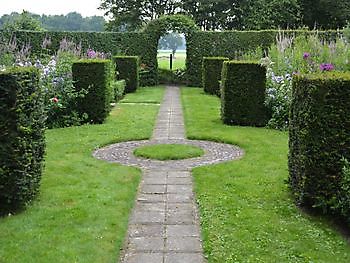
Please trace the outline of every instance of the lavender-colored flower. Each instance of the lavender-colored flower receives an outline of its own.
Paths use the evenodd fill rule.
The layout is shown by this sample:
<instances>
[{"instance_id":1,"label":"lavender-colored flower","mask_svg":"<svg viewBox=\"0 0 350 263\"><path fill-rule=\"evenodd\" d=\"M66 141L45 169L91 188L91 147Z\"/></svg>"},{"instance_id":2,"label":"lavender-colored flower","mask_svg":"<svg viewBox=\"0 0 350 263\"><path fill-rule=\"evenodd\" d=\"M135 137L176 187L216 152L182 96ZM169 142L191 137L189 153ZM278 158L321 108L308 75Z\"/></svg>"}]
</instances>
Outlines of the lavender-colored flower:
<instances>
[{"instance_id":1,"label":"lavender-colored flower","mask_svg":"<svg viewBox=\"0 0 350 263\"><path fill-rule=\"evenodd\" d=\"M311 56L310 53L306 52L305 51L303 55L303 59L305 59L305 60L309 58Z\"/></svg>"},{"instance_id":2,"label":"lavender-colored flower","mask_svg":"<svg viewBox=\"0 0 350 263\"><path fill-rule=\"evenodd\" d=\"M320 70L323 71L330 71L334 70L334 65L330 63L324 63L320 64Z\"/></svg>"},{"instance_id":3,"label":"lavender-colored flower","mask_svg":"<svg viewBox=\"0 0 350 263\"><path fill-rule=\"evenodd\" d=\"M87 52L88 59L89 58L96 58L97 57L97 53L93 50L92 49L88 49Z\"/></svg>"}]
</instances>

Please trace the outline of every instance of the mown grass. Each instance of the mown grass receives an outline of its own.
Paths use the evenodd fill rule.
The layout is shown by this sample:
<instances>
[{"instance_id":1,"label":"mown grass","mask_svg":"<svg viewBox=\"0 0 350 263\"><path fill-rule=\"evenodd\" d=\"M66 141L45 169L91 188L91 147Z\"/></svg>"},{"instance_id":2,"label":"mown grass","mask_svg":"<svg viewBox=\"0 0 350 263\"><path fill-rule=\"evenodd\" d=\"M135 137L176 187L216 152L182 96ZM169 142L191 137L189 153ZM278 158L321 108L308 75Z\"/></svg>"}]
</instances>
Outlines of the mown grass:
<instances>
[{"instance_id":1,"label":"mown grass","mask_svg":"<svg viewBox=\"0 0 350 263\"><path fill-rule=\"evenodd\" d=\"M173 58L173 65L172 69L174 70L179 69L185 69L186 65L186 52L181 52L177 51L175 55L175 58ZM170 55L171 52L158 51L158 67L162 69L170 69L170 63L169 59Z\"/></svg>"},{"instance_id":2,"label":"mown grass","mask_svg":"<svg viewBox=\"0 0 350 263\"><path fill-rule=\"evenodd\" d=\"M164 86L160 86L156 87L143 87L138 90L138 92L128 94L121 102L120 100L120 104L128 103L133 104L160 104L162 100L163 96Z\"/></svg>"},{"instance_id":3,"label":"mown grass","mask_svg":"<svg viewBox=\"0 0 350 263\"><path fill-rule=\"evenodd\" d=\"M183 88L182 93L183 106L185 111L185 120L188 138L220 141L238 145L245 150L245 155L241 160L224 163L217 165L197 168L193 170L196 194L200 209L202 232L204 240L204 248L209 262L350 262L350 247L346 240L325 219L304 213L294 205L285 182L288 176L287 163L288 133L261 128L241 127L232 127L223 125L220 120L219 100L214 96L204 95L200 89L194 88Z\"/></svg>"},{"instance_id":4,"label":"mown grass","mask_svg":"<svg viewBox=\"0 0 350 263\"><path fill-rule=\"evenodd\" d=\"M46 167L43 175L39 198L25 211L19 214L0 219L0 262L96 262L117 262L126 231L129 213L133 205L137 187L140 179L140 170L94 159L92 155L93 150L101 146L114 142L149 138L152 133L153 126L159 106L154 104L144 105L137 105L119 104L114 108L105 124L48 130L46 134L47 143ZM125 96L125 100L145 98L154 101L160 101L162 94L162 88L139 89L135 94Z\"/></svg>"},{"instance_id":5,"label":"mown grass","mask_svg":"<svg viewBox=\"0 0 350 263\"><path fill-rule=\"evenodd\" d=\"M190 158L202 156L205 151L198 147L190 145L176 144L158 144L156 145L150 145L139 147L134 150L134 155L137 156L149 159L164 160L177 160Z\"/></svg>"}]
</instances>

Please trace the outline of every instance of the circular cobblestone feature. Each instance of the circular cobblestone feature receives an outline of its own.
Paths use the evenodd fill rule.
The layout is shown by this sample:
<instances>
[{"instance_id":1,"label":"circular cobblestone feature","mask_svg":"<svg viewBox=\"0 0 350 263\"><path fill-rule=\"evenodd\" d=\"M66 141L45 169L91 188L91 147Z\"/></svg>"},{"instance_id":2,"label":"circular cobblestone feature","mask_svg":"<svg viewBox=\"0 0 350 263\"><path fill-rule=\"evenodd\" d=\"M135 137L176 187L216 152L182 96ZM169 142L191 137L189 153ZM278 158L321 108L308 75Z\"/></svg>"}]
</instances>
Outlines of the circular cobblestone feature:
<instances>
[{"instance_id":1,"label":"circular cobblestone feature","mask_svg":"<svg viewBox=\"0 0 350 263\"><path fill-rule=\"evenodd\" d=\"M143 169L150 169L167 170L171 169L178 170L189 170L198 166L209 165L227 161L239 159L244 154L243 150L238 147L233 145L213 142L209 141L193 140L182 139L180 140L155 140L129 141L110 145L97 150L93 153L94 157L101 160L118 163L123 165L139 167ZM158 144L183 144L196 146L202 148L205 152L204 156L181 160L172 160L164 161L147 159L134 156L133 152L137 148L148 145L155 145Z\"/></svg>"}]
</instances>

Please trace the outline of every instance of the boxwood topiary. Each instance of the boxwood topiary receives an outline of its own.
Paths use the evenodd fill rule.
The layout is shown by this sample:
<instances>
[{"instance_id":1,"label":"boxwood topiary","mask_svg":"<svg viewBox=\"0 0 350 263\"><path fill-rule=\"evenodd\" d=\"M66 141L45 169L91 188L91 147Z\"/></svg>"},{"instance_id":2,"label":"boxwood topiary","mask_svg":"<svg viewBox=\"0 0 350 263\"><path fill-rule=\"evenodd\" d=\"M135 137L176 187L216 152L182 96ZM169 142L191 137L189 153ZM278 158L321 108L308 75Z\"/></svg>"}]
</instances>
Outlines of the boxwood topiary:
<instances>
[{"instance_id":1,"label":"boxwood topiary","mask_svg":"<svg viewBox=\"0 0 350 263\"><path fill-rule=\"evenodd\" d=\"M223 62L229 60L228 58L222 57L204 57L203 59L202 70L202 86L205 92L211 94L220 96L220 84Z\"/></svg>"},{"instance_id":2,"label":"boxwood topiary","mask_svg":"<svg viewBox=\"0 0 350 263\"><path fill-rule=\"evenodd\" d=\"M39 74L37 70L33 68L13 68L0 73L0 215L16 212L34 199L39 190L42 171L45 146L45 140L44 136L45 126L45 119L43 99L43 95L38 83L39 79Z\"/></svg>"},{"instance_id":3,"label":"boxwood topiary","mask_svg":"<svg viewBox=\"0 0 350 263\"><path fill-rule=\"evenodd\" d=\"M262 66L257 62L243 61L225 61L223 67L221 89L221 117L224 123L229 125L258 126L262 126L266 125L268 118L268 114L267 109L264 104L265 99L266 81L266 68Z\"/></svg>"},{"instance_id":4,"label":"boxwood topiary","mask_svg":"<svg viewBox=\"0 0 350 263\"><path fill-rule=\"evenodd\" d=\"M302 205L321 208L325 211L338 213L341 208L341 201L344 197L339 196L341 188L349 189L350 185L341 185L345 183L349 184L350 180L344 180L342 171L343 165L343 158L350 160L350 73L321 73L323 74L295 76L293 80L293 93L290 116L289 165L289 184L297 203ZM349 195L346 199L350 200ZM347 218L350 216L348 211Z\"/></svg>"},{"instance_id":5,"label":"boxwood topiary","mask_svg":"<svg viewBox=\"0 0 350 263\"><path fill-rule=\"evenodd\" d=\"M126 82L125 93L129 93L134 92L138 89L139 85L139 58L136 56L114 56L113 59L116 65L117 77L118 80L124 79Z\"/></svg>"},{"instance_id":6,"label":"boxwood topiary","mask_svg":"<svg viewBox=\"0 0 350 263\"><path fill-rule=\"evenodd\" d=\"M113 99L113 94L111 82L115 76L112 76L113 70L111 70L112 64L110 60L90 59L83 59L85 60L80 60L74 63L72 69L74 85L78 91L85 90L87 94L82 98L78 99L77 107L77 111L80 114L87 114L87 121L93 123L101 123L105 120L109 113L111 108L110 104Z\"/></svg>"}]
</instances>

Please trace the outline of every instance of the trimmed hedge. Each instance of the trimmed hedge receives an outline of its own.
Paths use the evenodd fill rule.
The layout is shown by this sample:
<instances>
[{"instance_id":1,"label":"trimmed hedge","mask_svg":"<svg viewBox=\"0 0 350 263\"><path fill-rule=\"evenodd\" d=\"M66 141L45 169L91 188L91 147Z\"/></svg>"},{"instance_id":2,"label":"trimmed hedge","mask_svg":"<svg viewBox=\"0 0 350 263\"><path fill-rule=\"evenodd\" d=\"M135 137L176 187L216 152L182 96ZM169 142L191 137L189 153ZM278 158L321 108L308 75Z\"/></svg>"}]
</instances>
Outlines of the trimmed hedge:
<instances>
[{"instance_id":1,"label":"trimmed hedge","mask_svg":"<svg viewBox=\"0 0 350 263\"><path fill-rule=\"evenodd\" d=\"M228 58L222 57L204 57L203 59L202 70L202 86L205 92L211 94L220 96L220 85L221 75L223 64L223 62L229 60Z\"/></svg>"},{"instance_id":2,"label":"trimmed hedge","mask_svg":"<svg viewBox=\"0 0 350 263\"><path fill-rule=\"evenodd\" d=\"M139 85L139 58L136 56L115 56L114 55L113 60L116 66L116 71L117 71L116 75L118 80L124 79L126 81L126 85L124 93L129 93L134 92L138 89Z\"/></svg>"},{"instance_id":3,"label":"trimmed hedge","mask_svg":"<svg viewBox=\"0 0 350 263\"><path fill-rule=\"evenodd\" d=\"M50 39L51 43L44 52L53 55L59 50L61 40L66 39L80 45L81 43L82 51L85 52L90 48L100 52L110 53L112 55L117 55L138 56L140 59L140 63L144 64L149 70L142 80L142 85L145 86L157 84L157 52L158 40L156 35L142 32L64 32L60 31L58 32L52 31L48 32L26 31L6 32L0 30L0 42L2 39L4 43L8 43L11 37L15 37L17 45L20 49L25 44L30 43L32 54L40 56L43 52L42 48L42 44L45 38Z\"/></svg>"},{"instance_id":4,"label":"trimmed hedge","mask_svg":"<svg viewBox=\"0 0 350 263\"><path fill-rule=\"evenodd\" d=\"M201 86L201 79L202 63L203 57L227 57L230 59L240 59L243 53L249 51L254 51L260 48L262 56L265 50L267 50L276 40L276 36L281 32L287 35L291 35L295 36L304 34L308 35L317 33L319 37L328 40L335 39L337 35L341 34L341 31L332 30L328 31L318 31L292 30L286 30L282 31L276 30L264 30L260 31L224 31L220 32L200 31L195 31L188 34L186 36L187 57L186 62L187 74L189 83L193 86Z\"/></svg>"},{"instance_id":5,"label":"trimmed hedge","mask_svg":"<svg viewBox=\"0 0 350 263\"><path fill-rule=\"evenodd\" d=\"M350 191L344 192L340 189L350 189L350 181L342 171L344 164L343 157L350 161L350 73L324 73L316 75L309 75L295 76L293 80L293 93L290 116L289 163L289 184L298 204L322 209L323 211L341 213L350 220ZM347 204L341 201L347 199ZM340 211L348 211L344 214Z\"/></svg>"},{"instance_id":6,"label":"trimmed hedge","mask_svg":"<svg viewBox=\"0 0 350 263\"><path fill-rule=\"evenodd\" d=\"M258 126L265 126L268 119L267 109L264 104L265 99L266 81L266 68L262 66L257 62L243 61L225 61L223 67L221 89L221 117L224 123L229 125Z\"/></svg>"},{"instance_id":7,"label":"trimmed hedge","mask_svg":"<svg viewBox=\"0 0 350 263\"><path fill-rule=\"evenodd\" d=\"M34 199L38 193L39 189L42 172L45 147L45 140L44 136L45 128L45 117L44 110L43 95L38 83L39 79L39 72L33 68L14 68L0 73L0 215L11 213L23 208Z\"/></svg>"},{"instance_id":8,"label":"trimmed hedge","mask_svg":"<svg viewBox=\"0 0 350 263\"><path fill-rule=\"evenodd\" d=\"M186 73L187 79L192 86L197 86L201 85L201 77L202 61L203 57L214 57L221 56L233 59L239 58L242 52L251 51L261 48L263 53L275 40L280 31L276 30L248 31L203 32L198 30L193 22L182 16L177 15L162 17L158 20L151 21L149 26L142 32L39 32L29 31L5 32L0 30L0 39L7 43L13 34L19 47L26 43L30 43L32 53L40 55L42 51L41 46L45 37L50 38L52 43L48 48L49 54L54 54L59 47L60 41L64 38L75 41L77 44L81 43L83 51L91 48L99 51L108 52L114 55L119 54L133 56L139 56L141 64L145 65L148 70L141 75L141 85L144 86L154 85L158 83L157 74L157 49L160 36L170 30L173 30L185 33L187 50L186 66L187 70ZM334 31L318 31L317 34L325 39L334 39L341 31ZM282 31L293 35L310 34L315 34L315 31L293 30Z\"/></svg>"},{"instance_id":9,"label":"trimmed hedge","mask_svg":"<svg viewBox=\"0 0 350 263\"><path fill-rule=\"evenodd\" d=\"M111 82L113 94L113 101L116 102L117 102L123 98L126 85L126 84L125 80L120 80L118 81L113 81Z\"/></svg>"},{"instance_id":10,"label":"trimmed hedge","mask_svg":"<svg viewBox=\"0 0 350 263\"><path fill-rule=\"evenodd\" d=\"M80 114L87 114L87 121L93 123L103 123L111 109L110 103L113 99L113 94L112 87L110 84L114 78L111 60L89 59L84 59L73 63L72 70L74 85L77 91L85 90L86 94L83 98L78 99L77 108L77 112Z\"/></svg>"}]
</instances>

